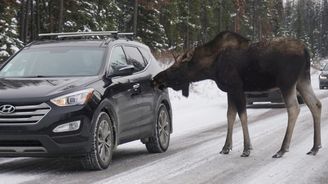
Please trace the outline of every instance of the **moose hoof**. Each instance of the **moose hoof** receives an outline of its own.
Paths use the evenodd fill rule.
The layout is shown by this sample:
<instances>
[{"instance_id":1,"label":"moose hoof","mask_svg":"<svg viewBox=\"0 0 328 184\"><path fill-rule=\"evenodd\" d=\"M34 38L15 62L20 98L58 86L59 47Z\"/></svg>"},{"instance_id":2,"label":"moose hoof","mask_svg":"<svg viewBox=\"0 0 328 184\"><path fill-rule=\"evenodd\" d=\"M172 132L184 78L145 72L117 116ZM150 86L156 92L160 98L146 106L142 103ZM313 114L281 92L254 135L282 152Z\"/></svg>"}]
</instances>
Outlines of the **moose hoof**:
<instances>
[{"instance_id":1,"label":"moose hoof","mask_svg":"<svg viewBox=\"0 0 328 184\"><path fill-rule=\"evenodd\" d=\"M220 154L229 154L230 151L232 151L232 148L230 147L223 147L223 148L220 152Z\"/></svg>"},{"instance_id":2,"label":"moose hoof","mask_svg":"<svg viewBox=\"0 0 328 184\"><path fill-rule=\"evenodd\" d=\"M318 152L321 147L322 146L316 146L318 147L313 147L307 154L307 155L311 155L315 156Z\"/></svg>"},{"instance_id":3,"label":"moose hoof","mask_svg":"<svg viewBox=\"0 0 328 184\"><path fill-rule=\"evenodd\" d=\"M288 151L281 150L279 151L274 155L273 154L272 158L279 158L283 157L283 155Z\"/></svg>"},{"instance_id":4,"label":"moose hoof","mask_svg":"<svg viewBox=\"0 0 328 184\"><path fill-rule=\"evenodd\" d=\"M248 150L244 150L241 156L242 157L249 157L250 153L250 150L252 149L246 149Z\"/></svg>"}]
</instances>

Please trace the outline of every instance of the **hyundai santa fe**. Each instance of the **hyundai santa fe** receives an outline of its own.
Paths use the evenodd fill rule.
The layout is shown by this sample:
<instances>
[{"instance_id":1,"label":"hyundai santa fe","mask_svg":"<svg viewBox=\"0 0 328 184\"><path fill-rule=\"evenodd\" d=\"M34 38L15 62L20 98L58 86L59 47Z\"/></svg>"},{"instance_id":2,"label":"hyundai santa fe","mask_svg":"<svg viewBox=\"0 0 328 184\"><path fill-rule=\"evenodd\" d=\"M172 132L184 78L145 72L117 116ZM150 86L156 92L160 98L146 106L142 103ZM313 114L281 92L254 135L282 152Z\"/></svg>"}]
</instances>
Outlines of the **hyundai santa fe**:
<instances>
[{"instance_id":1,"label":"hyundai santa fe","mask_svg":"<svg viewBox=\"0 0 328 184\"><path fill-rule=\"evenodd\" d=\"M88 36L107 35L99 32L94 34L90 33L86 34L80 33L45 34L40 36L53 36L57 38L34 42L28 45L7 61L0 69L0 157L18 157L22 156L35 157L72 157L80 159L84 168L94 170L106 169L110 164L114 148L121 144L140 139L150 153L159 153L164 152L169 148L170 135L172 131L172 117L169 97L166 89L159 89L152 84L152 79L161 69L160 65L156 60L146 45L124 38L118 37L119 33L109 33L107 38L99 40L85 39L75 39L79 36L84 38Z\"/></svg>"}]
</instances>

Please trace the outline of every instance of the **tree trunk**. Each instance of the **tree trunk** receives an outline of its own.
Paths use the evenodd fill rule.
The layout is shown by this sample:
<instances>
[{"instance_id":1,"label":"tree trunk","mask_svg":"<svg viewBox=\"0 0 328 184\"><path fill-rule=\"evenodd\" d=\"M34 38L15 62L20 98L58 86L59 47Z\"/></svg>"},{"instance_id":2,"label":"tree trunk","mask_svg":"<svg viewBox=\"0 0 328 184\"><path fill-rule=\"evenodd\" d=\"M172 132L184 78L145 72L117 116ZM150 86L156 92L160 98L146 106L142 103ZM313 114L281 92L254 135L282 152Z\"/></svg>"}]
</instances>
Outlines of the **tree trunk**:
<instances>
[{"instance_id":1,"label":"tree trunk","mask_svg":"<svg viewBox=\"0 0 328 184\"><path fill-rule=\"evenodd\" d=\"M26 0L25 5L25 10L24 14L25 12L24 19L25 19L24 22L24 29L23 42L26 43L27 43L27 37L29 33L28 32L28 25L29 27L28 22L29 8L30 0Z\"/></svg>"},{"instance_id":2,"label":"tree trunk","mask_svg":"<svg viewBox=\"0 0 328 184\"><path fill-rule=\"evenodd\" d=\"M52 8L52 1L49 1L48 8L49 23L49 28L48 28L50 32L54 32L54 22L52 14L53 9Z\"/></svg>"},{"instance_id":3,"label":"tree trunk","mask_svg":"<svg viewBox=\"0 0 328 184\"><path fill-rule=\"evenodd\" d=\"M39 11L40 7L40 3L39 1L41 0L36 0L36 12L35 10L36 14L35 17L36 15L36 37L37 39L40 32L40 9Z\"/></svg>"},{"instance_id":4,"label":"tree trunk","mask_svg":"<svg viewBox=\"0 0 328 184\"><path fill-rule=\"evenodd\" d=\"M64 1L62 0L60 0L59 5L59 17L58 30L59 32L63 32L63 20L64 6Z\"/></svg>"},{"instance_id":5,"label":"tree trunk","mask_svg":"<svg viewBox=\"0 0 328 184\"><path fill-rule=\"evenodd\" d=\"M188 0L187 4L188 3L187 7L188 5L188 13L187 17L186 32L186 47L184 48L189 49L190 47L190 32L189 25L190 11L190 0Z\"/></svg>"},{"instance_id":6,"label":"tree trunk","mask_svg":"<svg viewBox=\"0 0 328 184\"><path fill-rule=\"evenodd\" d=\"M31 0L30 3L30 23L31 21L30 30L30 41L33 41L35 37L34 26L34 9L33 0Z\"/></svg>"},{"instance_id":7,"label":"tree trunk","mask_svg":"<svg viewBox=\"0 0 328 184\"><path fill-rule=\"evenodd\" d=\"M138 12L138 0L135 0L134 13L134 17L133 21L134 19L133 27L133 31L136 36L137 34L137 26Z\"/></svg>"},{"instance_id":8,"label":"tree trunk","mask_svg":"<svg viewBox=\"0 0 328 184\"><path fill-rule=\"evenodd\" d=\"M219 31L220 33L223 29L223 20L222 22L223 18L222 15L223 17L223 3L222 5L223 1L224 0L219 0L219 4L220 2L219 7Z\"/></svg>"},{"instance_id":9,"label":"tree trunk","mask_svg":"<svg viewBox=\"0 0 328 184\"><path fill-rule=\"evenodd\" d=\"M236 11L235 22L235 29L234 31L238 33L240 32L241 22L241 17L243 16L244 10L244 0L234 0L235 7Z\"/></svg>"},{"instance_id":10,"label":"tree trunk","mask_svg":"<svg viewBox=\"0 0 328 184\"><path fill-rule=\"evenodd\" d=\"M21 1L20 16L20 41L21 39L24 43L25 28L25 0L23 0Z\"/></svg>"}]
</instances>

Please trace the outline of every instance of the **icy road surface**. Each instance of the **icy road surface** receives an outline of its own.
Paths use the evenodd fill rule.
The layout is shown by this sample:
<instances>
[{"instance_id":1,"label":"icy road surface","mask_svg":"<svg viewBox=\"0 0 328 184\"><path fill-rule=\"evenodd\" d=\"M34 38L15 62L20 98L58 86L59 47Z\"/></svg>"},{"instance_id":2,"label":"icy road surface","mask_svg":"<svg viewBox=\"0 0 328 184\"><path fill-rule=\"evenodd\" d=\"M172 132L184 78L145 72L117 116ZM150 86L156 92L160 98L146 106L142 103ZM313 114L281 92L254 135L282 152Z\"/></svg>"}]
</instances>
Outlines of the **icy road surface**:
<instances>
[{"instance_id":1,"label":"icy road surface","mask_svg":"<svg viewBox=\"0 0 328 184\"><path fill-rule=\"evenodd\" d=\"M233 139L233 151L228 155L220 155L219 152L224 144L226 133L226 95L215 88L214 84L208 81L192 85L191 98L185 99L175 92L171 92L174 120L174 131L172 135L170 149L164 154L148 154L144 146L138 141L119 146L114 155L112 164L107 170L95 172L81 170L79 162L66 159L20 158L0 158L0 184L23 183L32 184L43 183L65 184L87 184L91 183L106 184L166 183L170 184L211 183L231 183L253 184L260 183L273 184L294 183L303 184L307 183L316 184L328 184L328 90L318 90L317 75L313 75L313 86L323 105L322 114L322 139L323 147L317 156L309 156L305 154L312 147L313 139L313 127L311 114L305 105L301 105L301 112L297 121L289 153L280 159L270 158L280 147L285 133L287 117L286 110L279 105L261 104L248 109L250 135L254 150L249 158L240 158L243 148L243 142L241 126L239 120L235 124Z\"/></svg>"}]
</instances>

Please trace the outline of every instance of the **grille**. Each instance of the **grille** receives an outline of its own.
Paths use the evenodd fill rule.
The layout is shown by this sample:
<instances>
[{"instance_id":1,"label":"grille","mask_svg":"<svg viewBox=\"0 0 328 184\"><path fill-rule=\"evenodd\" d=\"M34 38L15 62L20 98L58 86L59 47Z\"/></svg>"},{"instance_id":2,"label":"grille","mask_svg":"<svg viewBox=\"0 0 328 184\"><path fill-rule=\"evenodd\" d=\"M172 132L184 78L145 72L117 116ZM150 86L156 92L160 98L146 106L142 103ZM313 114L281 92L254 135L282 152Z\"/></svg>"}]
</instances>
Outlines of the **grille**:
<instances>
[{"instance_id":1,"label":"grille","mask_svg":"<svg viewBox=\"0 0 328 184\"><path fill-rule=\"evenodd\" d=\"M0 113L0 124L34 124L38 122L49 112L51 108L45 103L41 103L43 104L36 105L16 106L15 107L15 111L12 113L8 114Z\"/></svg>"},{"instance_id":2,"label":"grille","mask_svg":"<svg viewBox=\"0 0 328 184\"><path fill-rule=\"evenodd\" d=\"M5 140L1 140L0 143L0 147L40 147L42 146L41 142L37 141L17 140L13 141L11 140L7 141Z\"/></svg>"}]
</instances>

